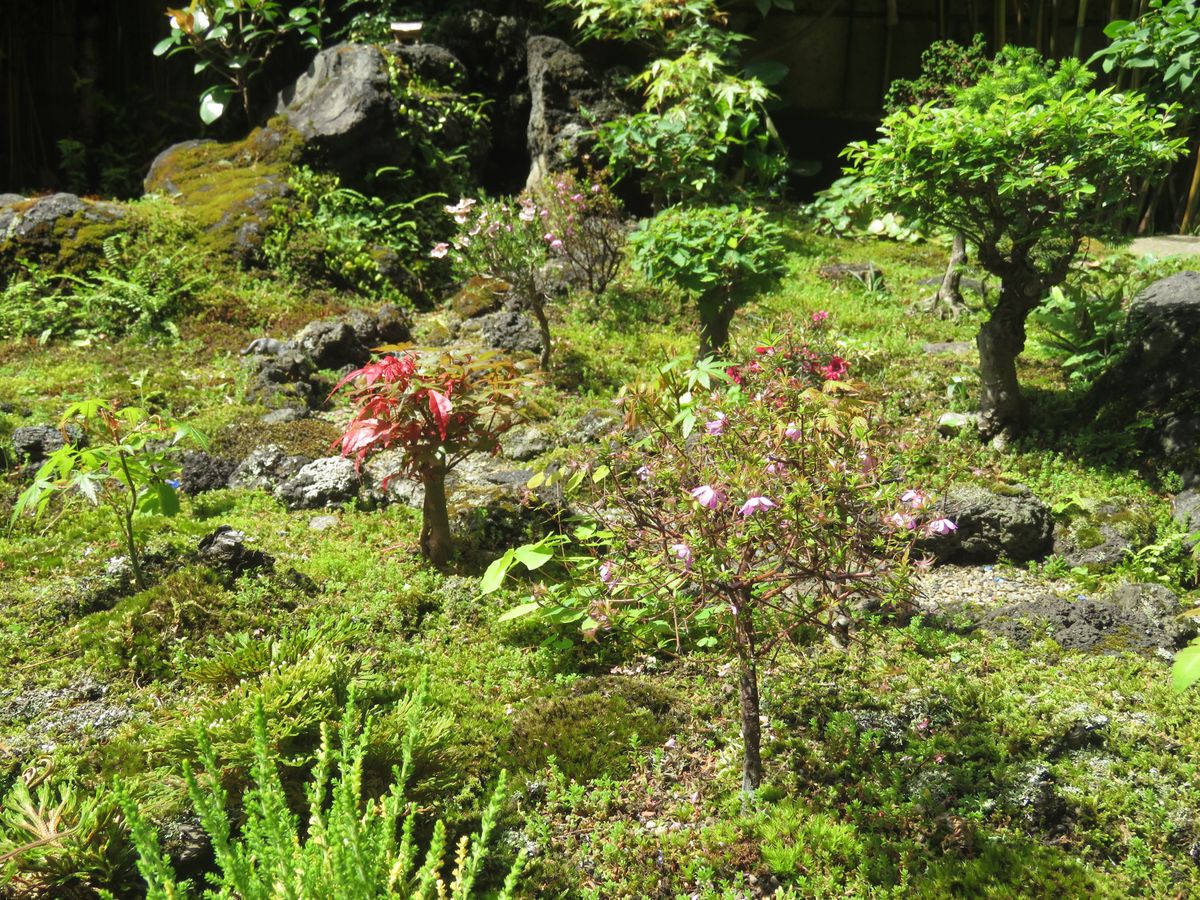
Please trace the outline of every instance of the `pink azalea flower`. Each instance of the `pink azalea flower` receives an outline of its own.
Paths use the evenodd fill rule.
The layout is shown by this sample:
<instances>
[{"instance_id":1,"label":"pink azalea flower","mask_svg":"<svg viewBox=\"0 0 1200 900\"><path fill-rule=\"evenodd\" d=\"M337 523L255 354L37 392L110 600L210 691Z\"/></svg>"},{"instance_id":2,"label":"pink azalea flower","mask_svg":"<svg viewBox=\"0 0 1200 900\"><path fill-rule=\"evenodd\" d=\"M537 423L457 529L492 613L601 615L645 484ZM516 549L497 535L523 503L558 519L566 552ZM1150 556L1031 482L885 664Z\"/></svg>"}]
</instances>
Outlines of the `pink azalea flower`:
<instances>
[{"instance_id":1,"label":"pink azalea flower","mask_svg":"<svg viewBox=\"0 0 1200 900\"><path fill-rule=\"evenodd\" d=\"M821 371L826 380L834 381L838 381L848 373L849 369L849 365L847 361L839 356L834 355L826 366L821 367Z\"/></svg>"},{"instance_id":2,"label":"pink azalea flower","mask_svg":"<svg viewBox=\"0 0 1200 900\"><path fill-rule=\"evenodd\" d=\"M909 489L904 492L901 497L901 501L914 510L919 510L925 507L929 503L930 499L926 493L917 489Z\"/></svg>"},{"instance_id":3,"label":"pink azalea flower","mask_svg":"<svg viewBox=\"0 0 1200 900\"><path fill-rule=\"evenodd\" d=\"M719 435L723 433L725 429L727 421L727 417L724 413L718 412L713 420L706 422L705 428L709 435Z\"/></svg>"},{"instance_id":4,"label":"pink azalea flower","mask_svg":"<svg viewBox=\"0 0 1200 900\"><path fill-rule=\"evenodd\" d=\"M790 422L785 429L784 434L787 439L791 441L799 441L803 435L802 431L794 422Z\"/></svg>"},{"instance_id":5,"label":"pink azalea flower","mask_svg":"<svg viewBox=\"0 0 1200 900\"><path fill-rule=\"evenodd\" d=\"M711 510L716 509L725 499L722 493L717 489L709 485L703 485L690 490L690 495L702 506Z\"/></svg>"},{"instance_id":6,"label":"pink azalea flower","mask_svg":"<svg viewBox=\"0 0 1200 900\"><path fill-rule=\"evenodd\" d=\"M591 187L592 193L599 193L601 189L601 185L595 182Z\"/></svg>"},{"instance_id":7,"label":"pink azalea flower","mask_svg":"<svg viewBox=\"0 0 1200 900\"><path fill-rule=\"evenodd\" d=\"M570 200L577 203L583 200L583 195L579 193L571 195Z\"/></svg>"},{"instance_id":8,"label":"pink azalea flower","mask_svg":"<svg viewBox=\"0 0 1200 900\"><path fill-rule=\"evenodd\" d=\"M916 529L917 525L915 517L907 513L897 512L887 519L887 522L899 530L911 531Z\"/></svg>"},{"instance_id":9,"label":"pink azalea flower","mask_svg":"<svg viewBox=\"0 0 1200 900\"><path fill-rule=\"evenodd\" d=\"M602 583L606 585L611 585L614 580L614 576L611 564L607 561L602 563L599 568L599 578Z\"/></svg>"},{"instance_id":10,"label":"pink azalea flower","mask_svg":"<svg viewBox=\"0 0 1200 900\"><path fill-rule=\"evenodd\" d=\"M691 566L693 559L693 555L689 546L684 543L677 543L671 545L669 549L670 553L685 564L685 566Z\"/></svg>"},{"instance_id":11,"label":"pink azalea flower","mask_svg":"<svg viewBox=\"0 0 1200 900\"><path fill-rule=\"evenodd\" d=\"M543 235L543 239L547 242L550 242L556 239L553 233L548 232Z\"/></svg>"},{"instance_id":12,"label":"pink azalea flower","mask_svg":"<svg viewBox=\"0 0 1200 900\"><path fill-rule=\"evenodd\" d=\"M522 208L518 215L519 220L523 222L531 222L537 217L537 208L532 204L522 204Z\"/></svg>"},{"instance_id":13,"label":"pink azalea flower","mask_svg":"<svg viewBox=\"0 0 1200 900\"><path fill-rule=\"evenodd\" d=\"M772 461L766 466L765 470L768 474L776 476L783 475L786 471L786 463L782 461Z\"/></svg>"},{"instance_id":14,"label":"pink azalea flower","mask_svg":"<svg viewBox=\"0 0 1200 900\"><path fill-rule=\"evenodd\" d=\"M824 310L817 310L812 313L811 320L814 325L818 325L822 324L828 320L830 315L828 311Z\"/></svg>"},{"instance_id":15,"label":"pink azalea flower","mask_svg":"<svg viewBox=\"0 0 1200 900\"><path fill-rule=\"evenodd\" d=\"M739 510L739 514L744 517L748 517L758 512L773 509L778 505L766 497L758 495L753 495L746 500Z\"/></svg>"},{"instance_id":16,"label":"pink azalea flower","mask_svg":"<svg viewBox=\"0 0 1200 900\"><path fill-rule=\"evenodd\" d=\"M550 242L550 249L555 250L561 250L563 246L563 242L559 239L556 239Z\"/></svg>"},{"instance_id":17,"label":"pink azalea flower","mask_svg":"<svg viewBox=\"0 0 1200 900\"><path fill-rule=\"evenodd\" d=\"M958 527L953 521L947 518L939 518L929 522L925 525L924 532L927 536L947 536L957 531Z\"/></svg>"},{"instance_id":18,"label":"pink azalea flower","mask_svg":"<svg viewBox=\"0 0 1200 900\"><path fill-rule=\"evenodd\" d=\"M440 259L448 255L450 248L450 244L443 242L438 242L430 252L431 258Z\"/></svg>"},{"instance_id":19,"label":"pink azalea flower","mask_svg":"<svg viewBox=\"0 0 1200 900\"><path fill-rule=\"evenodd\" d=\"M635 471L636 476L643 482L649 480L652 474L651 470L647 465L643 465Z\"/></svg>"}]
</instances>

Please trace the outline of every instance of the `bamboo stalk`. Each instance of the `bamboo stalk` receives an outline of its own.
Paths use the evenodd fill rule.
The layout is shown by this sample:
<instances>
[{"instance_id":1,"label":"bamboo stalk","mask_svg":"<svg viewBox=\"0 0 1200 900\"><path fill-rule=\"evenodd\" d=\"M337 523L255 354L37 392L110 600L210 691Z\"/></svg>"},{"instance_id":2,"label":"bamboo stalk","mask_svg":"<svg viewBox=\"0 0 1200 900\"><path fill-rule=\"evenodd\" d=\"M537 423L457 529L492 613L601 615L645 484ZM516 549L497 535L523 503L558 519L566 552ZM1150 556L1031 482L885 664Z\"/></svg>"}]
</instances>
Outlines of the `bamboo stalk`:
<instances>
[{"instance_id":1,"label":"bamboo stalk","mask_svg":"<svg viewBox=\"0 0 1200 900\"><path fill-rule=\"evenodd\" d=\"M1057 36L1060 18L1059 13L1059 0L1051 0L1048 45L1049 56L1054 57L1057 51Z\"/></svg>"},{"instance_id":2,"label":"bamboo stalk","mask_svg":"<svg viewBox=\"0 0 1200 900\"><path fill-rule=\"evenodd\" d=\"M1077 59L1081 58L1082 45L1084 29L1086 24L1088 7L1088 0L1079 0L1075 34L1072 55Z\"/></svg>"}]
</instances>

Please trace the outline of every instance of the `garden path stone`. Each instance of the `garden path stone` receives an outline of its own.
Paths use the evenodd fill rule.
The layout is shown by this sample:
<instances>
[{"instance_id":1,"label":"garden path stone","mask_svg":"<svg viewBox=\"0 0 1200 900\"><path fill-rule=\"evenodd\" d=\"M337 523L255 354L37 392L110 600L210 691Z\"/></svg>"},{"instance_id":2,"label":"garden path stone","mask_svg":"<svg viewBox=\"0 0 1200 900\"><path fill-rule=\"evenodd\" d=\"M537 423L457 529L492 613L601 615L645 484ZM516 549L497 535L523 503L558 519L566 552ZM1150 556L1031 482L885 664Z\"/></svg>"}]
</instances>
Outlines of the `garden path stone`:
<instances>
[{"instance_id":1,"label":"garden path stone","mask_svg":"<svg viewBox=\"0 0 1200 900\"><path fill-rule=\"evenodd\" d=\"M313 509L339 506L351 500L358 494L359 477L352 460L337 456L320 458L309 463L276 488L276 496L290 509Z\"/></svg>"},{"instance_id":2,"label":"garden path stone","mask_svg":"<svg viewBox=\"0 0 1200 900\"><path fill-rule=\"evenodd\" d=\"M1200 256L1200 237L1192 235L1155 235L1157 236L1135 238L1126 248L1130 253L1140 256L1153 256L1161 259L1174 256Z\"/></svg>"}]
</instances>

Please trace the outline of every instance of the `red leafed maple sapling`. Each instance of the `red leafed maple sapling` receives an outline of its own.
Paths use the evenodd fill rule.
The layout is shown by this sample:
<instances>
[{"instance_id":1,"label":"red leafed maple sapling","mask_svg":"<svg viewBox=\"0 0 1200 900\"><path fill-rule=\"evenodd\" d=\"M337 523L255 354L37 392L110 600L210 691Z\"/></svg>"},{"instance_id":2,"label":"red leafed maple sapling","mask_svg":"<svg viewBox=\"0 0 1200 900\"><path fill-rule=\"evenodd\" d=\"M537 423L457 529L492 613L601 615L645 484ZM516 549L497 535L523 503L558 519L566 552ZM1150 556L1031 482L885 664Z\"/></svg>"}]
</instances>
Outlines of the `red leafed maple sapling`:
<instances>
[{"instance_id":1,"label":"red leafed maple sapling","mask_svg":"<svg viewBox=\"0 0 1200 900\"><path fill-rule=\"evenodd\" d=\"M359 467L368 455L387 448L403 451L398 469L387 477L401 475L418 479L424 488L423 517L420 541L421 554L439 568L447 563L453 552L444 480L450 470L472 453L497 453L500 437L515 424L515 396L522 379L510 361L493 353L459 356L448 353L437 355L409 351L395 355L390 354L346 375L333 390L351 386L356 409L339 442L343 456L353 456Z\"/></svg>"}]
</instances>

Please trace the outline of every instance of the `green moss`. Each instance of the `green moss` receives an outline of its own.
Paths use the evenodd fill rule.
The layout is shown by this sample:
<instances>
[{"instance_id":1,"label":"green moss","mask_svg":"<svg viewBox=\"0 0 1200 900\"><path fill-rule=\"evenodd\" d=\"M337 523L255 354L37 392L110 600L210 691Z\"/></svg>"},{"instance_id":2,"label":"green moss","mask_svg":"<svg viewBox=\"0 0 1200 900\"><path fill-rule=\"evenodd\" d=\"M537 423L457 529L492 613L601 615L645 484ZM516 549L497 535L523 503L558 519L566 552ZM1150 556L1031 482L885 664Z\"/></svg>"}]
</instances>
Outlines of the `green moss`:
<instances>
[{"instance_id":1,"label":"green moss","mask_svg":"<svg viewBox=\"0 0 1200 900\"><path fill-rule=\"evenodd\" d=\"M214 440L213 451L231 459L240 460L257 448L270 444L278 445L289 455L317 458L328 456L335 452L334 446L340 435L338 429L330 423L320 419L310 418L293 422L274 424L255 423L251 424L239 423L228 428Z\"/></svg>"},{"instance_id":2,"label":"green moss","mask_svg":"<svg viewBox=\"0 0 1200 900\"><path fill-rule=\"evenodd\" d=\"M563 776L583 783L602 776L628 776L632 766L632 751L640 747L653 747L665 741L673 724L673 696L663 686L649 679L596 678L577 683L567 695L547 697L534 701L521 712L514 723L509 742L509 757L512 769L527 774L537 773L552 757Z\"/></svg>"},{"instance_id":3,"label":"green moss","mask_svg":"<svg viewBox=\"0 0 1200 900\"><path fill-rule=\"evenodd\" d=\"M206 250L226 254L237 251L238 231L247 225L265 226L271 214L271 206L281 198L286 190L288 171L300 154L301 136L288 127L284 119L270 120L266 127L255 129L243 140L230 143L204 142L177 148L160 160L147 178L147 189L176 196L203 229L198 243Z\"/></svg>"}]
</instances>

